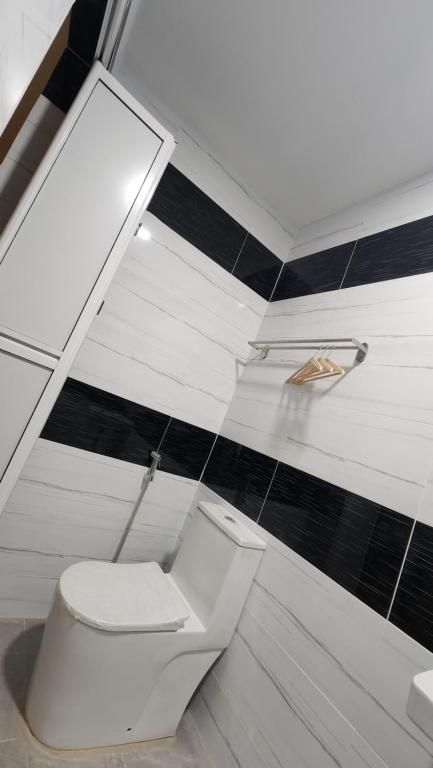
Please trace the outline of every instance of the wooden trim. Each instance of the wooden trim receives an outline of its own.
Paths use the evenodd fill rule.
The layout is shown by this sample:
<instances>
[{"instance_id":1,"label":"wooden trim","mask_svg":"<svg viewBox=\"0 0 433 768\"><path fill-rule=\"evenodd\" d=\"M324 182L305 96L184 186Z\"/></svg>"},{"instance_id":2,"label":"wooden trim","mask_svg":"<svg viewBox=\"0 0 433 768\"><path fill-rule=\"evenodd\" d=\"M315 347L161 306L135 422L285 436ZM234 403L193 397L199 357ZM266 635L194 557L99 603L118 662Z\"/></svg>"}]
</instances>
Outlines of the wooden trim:
<instances>
[{"instance_id":1,"label":"wooden trim","mask_svg":"<svg viewBox=\"0 0 433 768\"><path fill-rule=\"evenodd\" d=\"M27 117L48 82L64 51L68 43L71 12L65 19L33 78L0 137L0 164L5 157Z\"/></svg>"}]
</instances>

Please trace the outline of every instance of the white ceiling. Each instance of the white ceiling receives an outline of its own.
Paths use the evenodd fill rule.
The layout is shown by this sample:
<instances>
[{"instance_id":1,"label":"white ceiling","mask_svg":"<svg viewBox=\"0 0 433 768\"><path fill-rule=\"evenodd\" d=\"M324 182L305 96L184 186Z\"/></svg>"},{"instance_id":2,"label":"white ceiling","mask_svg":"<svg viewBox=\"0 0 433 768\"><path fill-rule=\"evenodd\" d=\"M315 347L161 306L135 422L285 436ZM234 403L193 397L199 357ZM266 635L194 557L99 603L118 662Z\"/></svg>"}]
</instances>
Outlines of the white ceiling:
<instances>
[{"instance_id":1,"label":"white ceiling","mask_svg":"<svg viewBox=\"0 0 433 768\"><path fill-rule=\"evenodd\" d=\"M347 207L433 169L433 0L139 0L123 41L124 60L132 78L140 78L148 94L178 121L291 230Z\"/></svg>"}]
</instances>

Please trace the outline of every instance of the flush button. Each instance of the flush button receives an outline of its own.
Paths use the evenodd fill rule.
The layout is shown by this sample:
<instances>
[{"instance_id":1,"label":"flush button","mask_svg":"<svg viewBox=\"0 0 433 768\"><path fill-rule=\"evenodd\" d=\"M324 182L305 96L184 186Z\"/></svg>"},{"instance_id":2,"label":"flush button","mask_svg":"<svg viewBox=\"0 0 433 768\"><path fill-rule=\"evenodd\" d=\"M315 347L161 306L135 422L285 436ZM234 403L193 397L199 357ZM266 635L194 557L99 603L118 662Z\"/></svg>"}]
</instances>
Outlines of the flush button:
<instances>
[{"instance_id":1,"label":"flush button","mask_svg":"<svg viewBox=\"0 0 433 768\"><path fill-rule=\"evenodd\" d=\"M225 519L229 521L229 522L236 523L236 520L232 517L229 515L225 515L224 518Z\"/></svg>"}]
</instances>

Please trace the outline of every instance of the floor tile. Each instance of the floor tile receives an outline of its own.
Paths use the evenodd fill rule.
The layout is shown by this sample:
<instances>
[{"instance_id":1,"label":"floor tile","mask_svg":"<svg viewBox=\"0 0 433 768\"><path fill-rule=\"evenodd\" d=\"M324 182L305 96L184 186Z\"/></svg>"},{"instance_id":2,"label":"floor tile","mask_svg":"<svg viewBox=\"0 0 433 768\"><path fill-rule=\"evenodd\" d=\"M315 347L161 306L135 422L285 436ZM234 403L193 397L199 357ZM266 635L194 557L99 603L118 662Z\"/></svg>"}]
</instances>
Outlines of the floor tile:
<instances>
[{"instance_id":1,"label":"floor tile","mask_svg":"<svg viewBox=\"0 0 433 768\"><path fill-rule=\"evenodd\" d=\"M212 768L210 763L192 724L186 715L179 726L176 738L91 750L52 750L35 739L24 722L22 714L33 667L42 636L44 625L40 620L0 620L0 657L2 664L0 682L0 768Z\"/></svg>"},{"instance_id":2,"label":"floor tile","mask_svg":"<svg viewBox=\"0 0 433 768\"><path fill-rule=\"evenodd\" d=\"M6 741L0 742L0 762L1 768L27 768L27 754L25 746L21 740L17 739L17 740Z\"/></svg>"}]
</instances>

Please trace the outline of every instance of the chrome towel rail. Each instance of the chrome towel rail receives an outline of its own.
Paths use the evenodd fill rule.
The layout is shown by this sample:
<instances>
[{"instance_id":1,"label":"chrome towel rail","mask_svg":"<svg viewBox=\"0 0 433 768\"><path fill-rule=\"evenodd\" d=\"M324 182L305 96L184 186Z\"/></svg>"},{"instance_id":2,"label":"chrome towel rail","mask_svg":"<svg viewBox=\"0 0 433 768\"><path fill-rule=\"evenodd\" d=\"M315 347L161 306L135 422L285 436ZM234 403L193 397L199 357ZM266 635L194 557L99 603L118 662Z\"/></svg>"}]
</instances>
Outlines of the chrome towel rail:
<instances>
[{"instance_id":1,"label":"chrome towel rail","mask_svg":"<svg viewBox=\"0 0 433 768\"><path fill-rule=\"evenodd\" d=\"M336 337L332 338L297 338L249 341L249 345L261 353L255 360L265 360L271 350L298 349L309 349L318 351L321 348L328 346L333 350L352 349L356 349L357 353L355 359L355 363L361 363L365 359L368 349L368 344L360 341L354 337Z\"/></svg>"}]
</instances>

